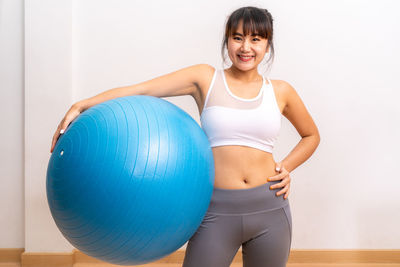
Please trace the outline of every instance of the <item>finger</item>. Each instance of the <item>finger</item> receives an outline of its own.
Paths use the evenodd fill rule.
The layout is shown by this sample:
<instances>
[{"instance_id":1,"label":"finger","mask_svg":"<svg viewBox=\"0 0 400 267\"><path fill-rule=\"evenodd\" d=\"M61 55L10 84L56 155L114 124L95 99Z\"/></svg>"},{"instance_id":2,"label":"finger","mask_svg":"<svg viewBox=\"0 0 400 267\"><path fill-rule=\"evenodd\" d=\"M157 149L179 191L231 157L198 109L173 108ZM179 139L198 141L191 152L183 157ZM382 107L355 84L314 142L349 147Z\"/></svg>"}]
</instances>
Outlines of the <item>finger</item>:
<instances>
[{"instance_id":1,"label":"finger","mask_svg":"<svg viewBox=\"0 0 400 267\"><path fill-rule=\"evenodd\" d=\"M281 188L287 185L287 183L283 181L279 183L277 183L275 184L270 186L270 189L274 189Z\"/></svg>"},{"instance_id":2,"label":"finger","mask_svg":"<svg viewBox=\"0 0 400 267\"><path fill-rule=\"evenodd\" d=\"M70 123L70 121L67 116L61 123L60 134L63 134L66 130L66 129Z\"/></svg>"},{"instance_id":3,"label":"finger","mask_svg":"<svg viewBox=\"0 0 400 267\"><path fill-rule=\"evenodd\" d=\"M283 172L277 175L273 176L267 178L267 181L272 181L281 180L288 175L288 172Z\"/></svg>"},{"instance_id":4,"label":"finger","mask_svg":"<svg viewBox=\"0 0 400 267\"><path fill-rule=\"evenodd\" d=\"M55 145L58 140L59 136L59 132L58 132L53 136L51 150L50 152L52 153L54 149Z\"/></svg>"},{"instance_id":5,"label":"finger","mask_svg":"<svg viewBox=\"0 0 400 267\"><path fill-rule=\"evenodd\" d=\"M276 193L276 196L279 196L283 194L288 191L289 187L288 189L288 186L285 187L281 190Z\"/></svg>"},{"instance_id":6,"label":"finger","mask_svg":"<svg viewBox=\"0 0 400 267\"><path fill-rule=\"evenodd\" d=\"M288 191L287 189L285 196L284 194L284 199L287 199L290 191L290 184L288 184Z\"/></svg>"},{"instance_id":7,"label":"finger","mask_svg":"<svg viewBox=\"0 0 400 267\"><path fill-rule=\"evenodd\" d=\"M65 131L65 127L63 126L60 127L60 125L64 124L62 122L58 127L53 137L51 151L49 152L53 152L55 145L57 142L59 138ZM65 125L65 122L64 123Z\"/></svg>"},{"instance_id":8,"label":"finger","mask_svg":"<svg viewBox=\"0 0 400 267\"><path fill-rule=\"evenodd\" d=\"M54 137L53 137L51 145L50 153L52 153L54 149Z\"/></svg>"},{"instance_id":9,"label":"finger","mask_svg":"<svg viewBox=\"0 0 400 267\"><path fill-rule=\"evenodd\" d=\"M54 149L55 144L59 134L60 124L57 128L56 132L54 134L52 139L50 153L52 153Z\"/></svg>"},{"instance_id":10,"label":"finger","mask_svg":"<svg viewBox=\"0 0 400 267\"><path fill-rule=\"evenodd\" d=\"M283 180L282 178L280 183L277 183L271 186L272 189L274 189L282 187L286 185L290 184L291 180L290 175L285 175L287 176L283 177Z\"/></svg>"},{"instance_id":11,"label":"finger","mask_svg":"<svg viewBox=\"0 0 400 267\"><path fill-rule=\"evenodd\" d=\"M284 199L287 199L289 194L290 189L289 188L284 196Z\"/></svg>"},{"instance_id":12,"label":"finger","mask_svg":"<svg viewBox=\"0 0 400 267\"><path fill-rule=\"evenodd\" d=\"M282 167L283 167L281 162L277 162L276 164L276 168L274 169L278 172L281 172L282 171Z\"/></svg>"}]
</instances>

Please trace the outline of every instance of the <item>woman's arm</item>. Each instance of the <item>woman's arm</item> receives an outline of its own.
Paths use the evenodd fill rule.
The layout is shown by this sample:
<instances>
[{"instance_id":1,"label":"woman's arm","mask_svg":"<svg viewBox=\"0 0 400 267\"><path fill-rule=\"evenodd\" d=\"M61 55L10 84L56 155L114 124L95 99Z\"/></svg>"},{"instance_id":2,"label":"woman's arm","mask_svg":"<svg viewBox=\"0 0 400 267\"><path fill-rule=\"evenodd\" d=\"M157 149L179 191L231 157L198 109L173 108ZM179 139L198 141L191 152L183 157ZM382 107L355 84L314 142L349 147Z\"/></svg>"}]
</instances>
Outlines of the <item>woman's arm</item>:
<instances>
[{"instance_id":1,"label":"woman's arm","mask_svg":"<svg viewBox=\"0 0 400 267\"><path fill-rule=\"evenodd\" d=\"M206 72L210 66L207 64L196 64L162 76L160 76L144 82L129 86L115 88L103 92L90 98L82 100L74 104L80 112L102 102L119 97L131 95L148 95L158 97L164 97L186 95L194 95L199 87L200 81L205 70Z\"/></svg>"},{"instance_id":2,"label":"woman's arm","mask_svg":"<svg viewBox=\"0 0 400 267\"><path fill-rule=\"evenodd\" d=\"M209 69L214 67L207 64L197 64L176 71L141 83L129 86L116 88L105 91L95 96L80 101L73 104L59 124L53 136L50 152L53 152L56 143L59 137L73 120L83 111L95 105L105 101L120 97L132 95L148 95L158 97L163 97L185 95L191 95L195 98L201 89L202 79L208 75Z\"/></svg>"},{"instance_id":3,"label":"woman's arm","mask_svg":"<svg viewBox=\"0 0 400 267\"><path fill-rule=\"evenodd\" d=\"M286 104L282 113L292 124L296 129L302 138L299 142L285 158L281 161L286 170L290 172L306 161L314 152L319 144L320 140L319 132L311 116L308 112L304 104L294 88L288 83L282 81L282 85L281 87L286 100Z\"/></svg>"}]
</instances>

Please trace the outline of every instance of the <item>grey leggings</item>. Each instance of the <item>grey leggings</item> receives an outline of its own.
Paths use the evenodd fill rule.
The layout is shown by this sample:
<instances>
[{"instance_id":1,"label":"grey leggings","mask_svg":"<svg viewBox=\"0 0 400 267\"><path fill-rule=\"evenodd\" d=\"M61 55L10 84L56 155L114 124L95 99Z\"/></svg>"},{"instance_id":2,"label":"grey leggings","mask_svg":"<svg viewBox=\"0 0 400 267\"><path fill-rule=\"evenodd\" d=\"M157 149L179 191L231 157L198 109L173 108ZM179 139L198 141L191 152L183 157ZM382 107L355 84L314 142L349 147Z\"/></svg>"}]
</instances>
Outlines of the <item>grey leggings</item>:
<instances>
[{"instance_id":1,"label":"grey leggings","mask_svg":"<svg viewBox=\"0 0 400 267\"><path fill-rule=\"evenodd\" d=\"M229 267L240 246L242 246L243 267L282 267L286 266L290 250L292 234L292 221L289 203L288 199L283 199L284 194L276 197L276 193L283 188L272 189L268 187L281 181L274 181L248 189L226 189L214 188L210 204L204 218L197 230L189 240L186 250L183 267Z\"/></svg>"}]
</instances>

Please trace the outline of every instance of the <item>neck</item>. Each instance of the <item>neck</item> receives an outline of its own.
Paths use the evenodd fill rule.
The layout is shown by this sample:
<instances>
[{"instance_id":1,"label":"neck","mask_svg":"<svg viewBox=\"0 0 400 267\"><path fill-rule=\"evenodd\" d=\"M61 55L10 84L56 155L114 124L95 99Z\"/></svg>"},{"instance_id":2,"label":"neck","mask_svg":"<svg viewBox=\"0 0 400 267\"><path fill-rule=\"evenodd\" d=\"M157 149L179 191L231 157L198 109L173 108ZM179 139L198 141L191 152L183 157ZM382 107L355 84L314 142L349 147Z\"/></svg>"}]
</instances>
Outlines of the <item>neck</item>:
<instances>
[{"instance_id":1,"label":"neck","mask_svg":"<svg viewBox=\"0 0 400 267\"><path fill-rule=\"evenodd\" d=\"M226 71L234 77L234 78L247 83L254 82L258 82L256 81L262 80L262 76L258 73L257 68L254 68L250 70L244 71L239 69L232 65L230 68L226 69Z\"/></svg>"}]
</instances>

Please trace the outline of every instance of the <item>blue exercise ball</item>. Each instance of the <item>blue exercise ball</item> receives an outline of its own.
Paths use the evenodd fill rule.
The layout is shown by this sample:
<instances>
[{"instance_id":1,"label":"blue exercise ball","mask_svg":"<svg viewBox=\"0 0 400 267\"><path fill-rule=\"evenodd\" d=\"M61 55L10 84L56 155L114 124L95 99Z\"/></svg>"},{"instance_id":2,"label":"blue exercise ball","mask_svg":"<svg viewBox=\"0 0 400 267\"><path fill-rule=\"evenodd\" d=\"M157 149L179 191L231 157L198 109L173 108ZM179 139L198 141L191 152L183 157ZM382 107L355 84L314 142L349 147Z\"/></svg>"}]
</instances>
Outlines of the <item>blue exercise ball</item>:
<instances>
[{"instance_id":1,"label":"blue exercise ball","mask_svg":"<svg viewBox=\"0 0 400 267\"><path fill-rule=\"evenodd\" d=\"M77 117L60 137L49 160L46 181L47 198L51 213L57 226L65 238L76 248L88 255L107 262L120 265L130 265L145 264L162 258L184 245L197 230L209 206L214 186L214 163L210 144L204 132L194 119L184 111L168 101L153 96L137 95L118 98L101 103L86 110Z\"/></svg>"}]
</instances>

